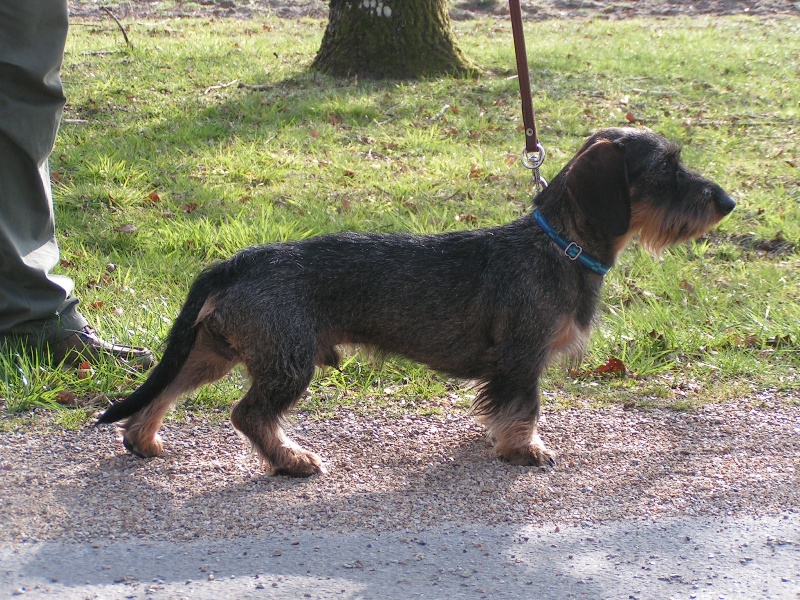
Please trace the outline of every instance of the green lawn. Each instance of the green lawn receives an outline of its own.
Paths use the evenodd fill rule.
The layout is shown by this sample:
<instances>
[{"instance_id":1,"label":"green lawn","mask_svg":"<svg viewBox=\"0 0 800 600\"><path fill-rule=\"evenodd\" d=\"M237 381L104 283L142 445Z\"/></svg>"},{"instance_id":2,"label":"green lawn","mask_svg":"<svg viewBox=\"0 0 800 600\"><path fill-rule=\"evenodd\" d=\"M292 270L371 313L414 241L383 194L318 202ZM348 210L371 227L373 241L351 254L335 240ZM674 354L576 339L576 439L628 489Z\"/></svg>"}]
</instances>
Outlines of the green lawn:
<instances>
[{"instance_id":1,"label":"green lawn","mask_svg":"<svg viewBox=\"0 0 800 600\"><path fill-rule=\"evenodd\" d=\"M251 21L203 19L126 24L134 49L127 49L114 23L72 24L63 74L69 102L51 163L62 254L60 272L74 277L84 312L104 336L157 349L199 268L244 246L346 229L433 232L496 225L525 213L532 203L530 176L518 160L523 138L509 22L487 19L454 23L461 47L485 72L479 79L378 82L329 79L307 71L324 31L324 21L264 19ZM680 407L735 398L799 402L800 288L800 131L800 19L678 18L661 20L544 21L526 25L540 137L549 152L543 175L551 179L593 129L636 121L681 143L686 163L716 180L737 199L738 209L707 237L653 258L634 244L607 278L603 315L583 364L570 369L554 366L544 383L546 404L594 407L613 402ZM343 403L368 410L443 412L466 407L472 392L465 386L400 359L380 363L353 355L340 372L321 372L300 408L325 415ZM142 376L111 365L96 365L90 379L49 367L32 358L8 352L0 358L2 411L11 415L73 397L85 407L60 412L64 425L79 425L105 403L134 389ZM240 373L202 391L181 408L223 415L247 385ZM613 355L628 368L625 378L590 374Z\"/></svg>"}]
</instances>

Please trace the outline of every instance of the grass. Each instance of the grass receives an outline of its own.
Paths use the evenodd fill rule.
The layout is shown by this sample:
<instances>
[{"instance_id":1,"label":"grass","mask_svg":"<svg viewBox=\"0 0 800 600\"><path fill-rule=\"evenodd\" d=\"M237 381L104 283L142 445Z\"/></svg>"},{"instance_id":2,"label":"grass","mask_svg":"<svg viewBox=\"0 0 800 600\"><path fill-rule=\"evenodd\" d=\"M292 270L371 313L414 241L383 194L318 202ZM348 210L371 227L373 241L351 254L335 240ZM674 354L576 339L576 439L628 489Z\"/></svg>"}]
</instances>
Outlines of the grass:
<instances>
[{"instance_id":1,"label":"grass","mask_svg":"<svg viewBox=\"0 0 800 600\"><path fill-rule=\"evenodd\" d=\"M51 164L62 255L59 271L74 278L85 314L106 338L158 348L198 269L245 246L345 229L432 232L496 225L523 214L531 204L530 176L517 160L523 141L509 23L488 18L454 23L461 46L486 72L476 80L436 79L413 82L333 80L307 70L320 42L324 21L265 18L257 20L177 20L127 24L134 49L126 48L113 24L72 24L63 74L69 102ZM685 162L718 181L735 196L740 206L711 235L654 259L634 245L607 278L603 315L583 364L571 369L552 368L543 385L549 405L595 407L617 402L680 408L735 398L765 398L797 404L800 331L800 202L798 142L800 19L711 18L613 21L547 21L527 24L539 133L549 153L542 174L551 179L594 128L627 124L626 114L683 144ZM320 372L300 408L326 417L344 404L358 410L443 412L465 408L473 391L419 366L393 357L379 364L356 354L338 371ZM143 376L108 364L93 365L93 377L82 379L10 348L0 356L0 395L7 425L32 408L57 410L63 427L78 427L98 407L134 389ZM183 402L177 414L195 411L224 415L248 383L239 372ZM595 370L613 356L624 362L627 377L600 377Z\"/></svg>"}]
</instances>

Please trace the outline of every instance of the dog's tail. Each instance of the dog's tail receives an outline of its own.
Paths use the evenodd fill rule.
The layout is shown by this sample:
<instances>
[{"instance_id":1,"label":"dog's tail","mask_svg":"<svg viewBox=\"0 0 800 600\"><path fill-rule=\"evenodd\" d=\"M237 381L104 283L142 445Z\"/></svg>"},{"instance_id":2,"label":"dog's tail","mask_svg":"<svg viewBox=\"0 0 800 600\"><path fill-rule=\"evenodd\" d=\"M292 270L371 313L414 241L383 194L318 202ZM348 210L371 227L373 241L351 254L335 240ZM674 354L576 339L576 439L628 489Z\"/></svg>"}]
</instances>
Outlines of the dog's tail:
<instances>
[{"instance_id":1,"label":"dog's tail","mask_svg":"<svg viewBox=\"0 0 800 600\"><path fill-rule=\"evenodd\" d=\"M109 407L98 419L96 424L113 423L134 415L154 402L159 396L175 379L188 359L197 338L198 321L202 319L202 310L211 296L226 287L237 276L237 263L232 260L213 265L200 274L192 285L186 300L169 333L161 361L157 364L143 384L125 399Z\"/></svg>"}]
</instances>

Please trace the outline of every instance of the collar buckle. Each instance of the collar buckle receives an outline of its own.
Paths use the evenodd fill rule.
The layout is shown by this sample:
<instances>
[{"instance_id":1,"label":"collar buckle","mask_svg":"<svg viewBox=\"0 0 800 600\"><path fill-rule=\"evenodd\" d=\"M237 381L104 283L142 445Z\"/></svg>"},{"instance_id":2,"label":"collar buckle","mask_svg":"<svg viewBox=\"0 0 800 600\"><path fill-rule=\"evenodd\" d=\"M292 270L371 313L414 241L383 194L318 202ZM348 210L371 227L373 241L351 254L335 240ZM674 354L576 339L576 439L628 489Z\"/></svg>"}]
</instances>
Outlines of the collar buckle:
<instances>
[{"instance_id":1,"label":"collar buckle","mask_svg":"<svg viewBox=\"0 0 800 600\"><path fill-rule=\"evenodd\" d=\"M568 246L564 250L564 254L571 260L575 261L583 254L583 250L581 246L574 242L570 242Z\"/></svg>"},{"instance_id":2,"label":"collar buckle","mask_svg":"<svg viewBox=\"0 0 800 600\"><path fill-rule=\"evenodd\" d=\"M567 241L559 235L547 221L537 207L533 213L534 218L543 231L547 234L571 261L576 261L600 276L604 276L610 269L610 266L606 266L590 255L585 253L582 247L575 242Z\"/></svg>"}]
</instances>

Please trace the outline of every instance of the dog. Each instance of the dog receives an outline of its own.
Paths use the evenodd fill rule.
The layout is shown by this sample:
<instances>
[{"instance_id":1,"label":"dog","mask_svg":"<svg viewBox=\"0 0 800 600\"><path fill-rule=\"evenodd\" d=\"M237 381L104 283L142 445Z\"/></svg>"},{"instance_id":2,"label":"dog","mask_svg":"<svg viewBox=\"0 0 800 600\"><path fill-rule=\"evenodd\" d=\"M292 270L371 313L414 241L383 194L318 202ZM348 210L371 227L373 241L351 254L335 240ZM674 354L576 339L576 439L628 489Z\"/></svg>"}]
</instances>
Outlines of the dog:
<instances>
[{"instance_id":1,"label":"dog","mask_svg":"<svg viewBox=\"0 0 800 600\"><path fill-rule=\"evenodd\" d=\"M231 413L232 424L250 440L271 473L302 477L325 472L321 457L292 441L282 427L284 416L303 394L318 367L338 367L340 345L360 344L384 353L405 356L451 376L477 382L479 391L472 407L487 429L497 457L516 465L553 465L555 455L546 448L536 429L540 414L539 378L551 359L562 354L581 356L586 347L597 308L604 274L635 235L652 253L701 235L733 210L736 202L718 185L681 165L679 147L648 130L613 128L596 131L545 189L534 197L534 212L510 223L492 228L433 235L340 233L243 249L231 258L210 266L196 278L168 336L162 359L142 385L124 400L111 406L99 417L98 424L124 420L123 445L141 458L162 454L162 443L157 433L168 410L180 397L227 374L237 363L245 363L252 385Z\"/></svg>"}]
</instances>

